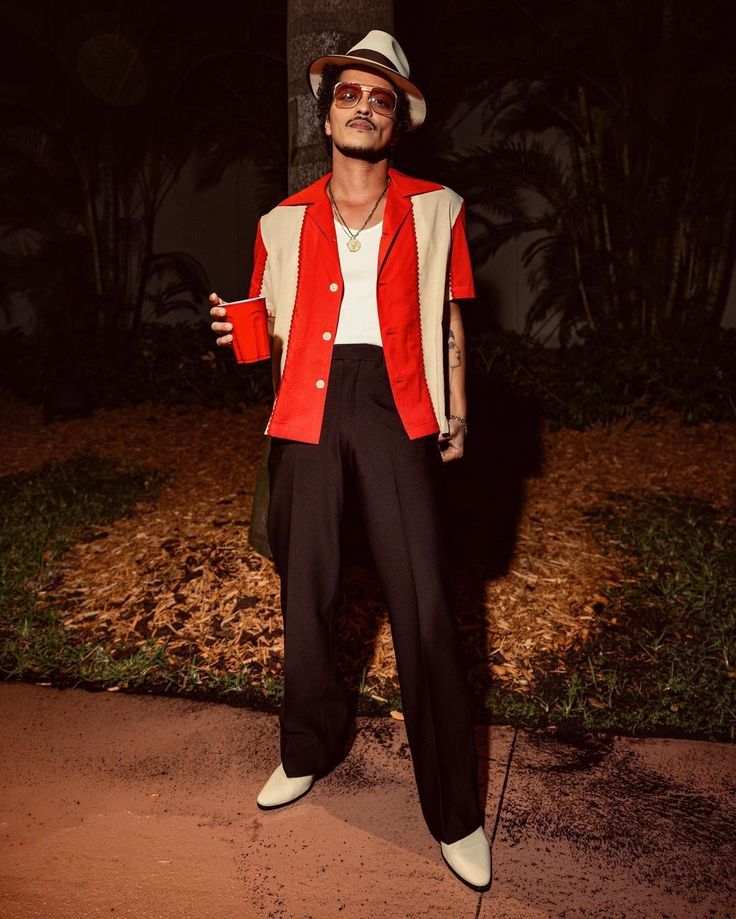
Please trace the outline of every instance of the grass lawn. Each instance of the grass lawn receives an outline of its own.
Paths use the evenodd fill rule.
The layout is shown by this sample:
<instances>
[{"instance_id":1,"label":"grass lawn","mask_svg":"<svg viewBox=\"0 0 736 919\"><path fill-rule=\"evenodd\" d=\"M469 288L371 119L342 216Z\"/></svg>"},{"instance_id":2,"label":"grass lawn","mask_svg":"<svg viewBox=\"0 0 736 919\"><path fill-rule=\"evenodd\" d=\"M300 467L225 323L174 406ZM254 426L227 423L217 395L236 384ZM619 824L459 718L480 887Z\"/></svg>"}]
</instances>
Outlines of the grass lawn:
<instances>
[{"instance_id":1,"label":"grass lawn","mask_svg":"<svg viewBox=\"0 0 736 919\"><path fill-rule=\"evenodd\" d=\"M164 478L160 472L143 467L133 471L121 471L107 459L89 454L80 454L62 462L50 463L34 471L0 478L0 672L5 680L52 680L59 685L97 684L113 682L127 672L145 674L157 657L156 651L135 661L116 662L115 649L96 644L79 643L62 624L62 613L39 602L47 564L63 554L70 545L82 538L90 526L107 523L134 511L140 500L153 497Z\"/></svg>"},{"instance_id":2,"label":"grass lawn","mask_svg":"<svg viewBox=\"0 0 736 919\"><path fill-rule=\"evenodd\" d=\"M489 716L542 725L552 723L590 730L608 730L635 735L679 736L736 741L736 516L718 512L707 503L679 498L611 494L611 503L589 508L588 515L599 520L601 545L625 552L629 559L626 576L619 585L604 591L609 599L606 626L583 648L575 648L566 655L564 674L556 673L553 662L539 661L540 670L547 671L531 701L512 693L491 694L485 707Z\"/></svg>"},{"instance_id":3,"label":"grass lawn","mask_svg":"<svg viewBox=\"0 0 736 919\"><path fill-rule=\"evenodd\" d=\"M534 663L538 678L532 693L523 694L499 684L473 705L487 720L538 726L554 724L578 730L610 730L623 733L683 736L733 741L736 737L736 523L733 514L697 500L654 495L609 492L610 501L593 504L586 512L595 527L603 550L623 552L629 560L624 579L603 591L608 599L603 627L581 646L578 642L567 652L564 669L541 653ZM167 639L155 636L133 649L126 643L88 639L64 627L64 611L42 600L53 589L52 565L70 546L96 536L90 528L132 515L154 503L167 475L148 466L122 467L95 453L80 453L31 471L0 478L0 672L3 678L102 688L179 693L274 709L282 695L281 681L261 676L255 681L249 667L218 671L195 652L172 659L166 652ZM360 713L383 713L401 708L396 692L381 705L368 695L361 696Z\"/></svg>"}]
</instances>

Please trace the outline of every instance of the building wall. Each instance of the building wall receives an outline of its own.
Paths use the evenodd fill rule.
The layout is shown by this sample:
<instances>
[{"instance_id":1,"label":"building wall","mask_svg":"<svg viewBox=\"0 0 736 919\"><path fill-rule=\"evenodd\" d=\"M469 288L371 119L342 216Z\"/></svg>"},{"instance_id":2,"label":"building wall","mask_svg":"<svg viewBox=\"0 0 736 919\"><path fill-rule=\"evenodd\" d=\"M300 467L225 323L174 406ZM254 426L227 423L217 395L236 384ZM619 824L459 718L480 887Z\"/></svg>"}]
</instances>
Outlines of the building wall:
<instances>
[{"instance_id":1,"label":"building wall","mask_svg":"<svg viewBox=\"0 0 736 919\"><path fill-rule=\"evenodd\" d=\"M192 168L186 169L162 206L155 234L155 247L158 251L183 250L198 259L205 268L213 289L225 300L241 299L248 296L255 233L259 212L251 192L256 183L256 171L249 160L230 168L216 187L198 192L194 190ZM169 321L184 321L197 317L185 309L170 314ZM209 304L202 304L197 315L208 318Z\"/></svg>"}]
</instances>

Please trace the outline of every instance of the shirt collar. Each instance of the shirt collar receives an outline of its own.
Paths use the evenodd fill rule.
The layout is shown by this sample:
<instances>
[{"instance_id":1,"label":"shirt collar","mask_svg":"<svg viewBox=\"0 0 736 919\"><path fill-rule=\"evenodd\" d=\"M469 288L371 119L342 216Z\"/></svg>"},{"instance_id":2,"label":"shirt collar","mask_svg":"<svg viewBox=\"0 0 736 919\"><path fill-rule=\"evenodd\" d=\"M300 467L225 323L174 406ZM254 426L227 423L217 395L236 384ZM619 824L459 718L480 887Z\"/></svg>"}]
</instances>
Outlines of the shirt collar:
<instances>
[{"instance_id":1,"label":"shirt collar","mask_svg":"<svg viewBox=\"0 0 736 919\"><path fill-rule=\"evenodd\" d=\"M387 190L378 260L378 269L379 275L396 236L403 225L412 208L411 196L445 188L441 184L411 177L390 167L388 173L391 179ZM306 205L306 213L317 225L331 245L337 260L337 243L332 206L326 187L332 175L331 170L305 188L282 201L279 206Z\"/></svg>"},{"instance_id":2,"label":"shirt collar","mask_svg":"<svg viewBox=\"0 0 736 919\"><path fill-rule=\"evenodd\" d=\"M443 185L425 180L411 177L389 166L388 173L392 181L389 185L389 193L393 187L399 195L406 197L431 191L443 189ZM311 204L317 202L322 196L327 197L326 186L332 176L333 172L329 171L318 179L303 189L281 201L280 206Z\"/></svg>"}]
</instances>

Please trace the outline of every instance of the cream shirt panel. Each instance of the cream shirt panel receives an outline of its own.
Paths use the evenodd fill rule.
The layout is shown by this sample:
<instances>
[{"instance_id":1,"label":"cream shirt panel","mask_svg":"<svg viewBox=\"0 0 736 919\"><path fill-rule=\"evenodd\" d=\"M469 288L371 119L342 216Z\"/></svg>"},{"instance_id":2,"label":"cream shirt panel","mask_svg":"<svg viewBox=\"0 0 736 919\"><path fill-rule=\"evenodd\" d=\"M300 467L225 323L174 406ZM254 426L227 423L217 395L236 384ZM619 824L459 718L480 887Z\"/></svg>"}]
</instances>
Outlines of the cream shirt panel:
<instances>
[{"instance_id":1,"label":"cream shirt panel","mask_svg":"<svg viewBox=\"0 0 736 919\"><path fill-rule=\"evenodd\" d=\"M274 381L276 388L280 383L288 348L289 335L296 297L299 272L299 256L301 233L307 205L277 206L261 217L261 233L268 255L263 283L264 295L272 305L273 315L269 320L269 329L273 336L272 360L274 371Z\"/></svg>"},{"instance_id":2,"label":"cream shirt panel","mask_svg":"<svg viewBox=\"0 0 736 919\"><path fill-rule=\"evenodd\" d=\"M462 206L463 198L448 187L434 191L412 196L414 218L417 240L420 308L424 370L434 410L442 433L450 432L446 414L450 412L445 399L445 384L444 361L446 350L446 342L442 327L451 245L451 230Z\"/></svg>"}]
</instances>

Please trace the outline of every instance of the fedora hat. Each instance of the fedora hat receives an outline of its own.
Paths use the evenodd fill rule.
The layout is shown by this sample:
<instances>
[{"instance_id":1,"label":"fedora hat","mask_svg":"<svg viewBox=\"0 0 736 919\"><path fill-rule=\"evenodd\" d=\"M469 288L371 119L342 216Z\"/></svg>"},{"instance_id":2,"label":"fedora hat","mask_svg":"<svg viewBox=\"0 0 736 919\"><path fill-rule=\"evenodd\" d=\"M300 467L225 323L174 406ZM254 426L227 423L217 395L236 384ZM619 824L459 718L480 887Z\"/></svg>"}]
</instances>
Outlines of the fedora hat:
<instances>
[{"instance_id":1,"label":"fedora hat","mask_svg":"<svg viewBox=\"0 0 736 919\"><path fill-rule=\"evenodd\" d=\"M407 93L409 101L409 110L410 130L414 130L422 124L426 116L426 102L421 92L409 79L410 71L407 58L397 40L390 34L384 31L374 29L344 54L336 54L321 56L311 61L307 68L308 81L313 95L317 97L324 67L330 64L340 65L344 67L368 65L379 70Z\"/></svg>"}]
</instances>

